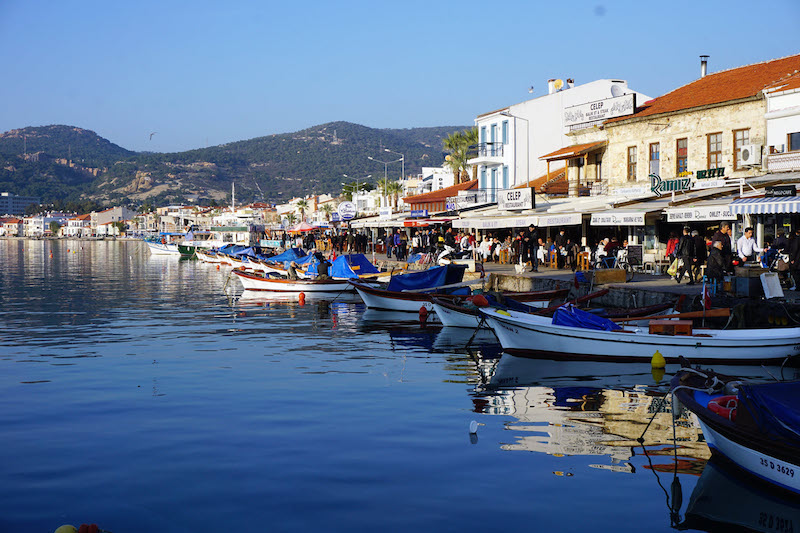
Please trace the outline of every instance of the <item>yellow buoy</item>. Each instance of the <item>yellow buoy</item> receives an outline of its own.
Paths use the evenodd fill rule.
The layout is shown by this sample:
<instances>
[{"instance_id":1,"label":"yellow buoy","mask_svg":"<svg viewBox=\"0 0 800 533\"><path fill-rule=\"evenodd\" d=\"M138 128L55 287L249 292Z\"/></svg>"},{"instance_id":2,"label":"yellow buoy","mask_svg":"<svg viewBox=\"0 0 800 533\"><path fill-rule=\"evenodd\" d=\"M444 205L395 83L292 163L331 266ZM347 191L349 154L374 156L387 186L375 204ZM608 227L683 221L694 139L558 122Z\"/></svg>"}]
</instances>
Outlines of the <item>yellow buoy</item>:
<instances>
[{"instance_id":1,"label":"yellow buoy","mask_svg":"<svg viewBox=\"0 0 800 533\"><path fill-rule=\"evenodd\" d=\"M68 525L63 525L59 527L55 530L55 533L77 533L78 529L75 526L66 524Z\"/></svg>"},{"instance_id":2,"label":"yellow buoy","mask_svg":"<svg viewBox=\"0 0 800 533\"><path fill-rule=\"evenodd\" d=\"M651 369L651 374L653 378L655 383L660 383L664 377L666 372L665 368L661 367L657 367L653 366Z\"/></svg>"},{"instance_id":3,"label":"yellow buoy","mask_svg":"<svg viewBox=\"0 0 800 533\"><path fill-rule=\"evenodd\" d=\"M657 350L653 355L651 362L651 366L654 368L660 368L662 369L666 367L666 363L665 359L662 354Z\"/></svg>"}]
</instances>

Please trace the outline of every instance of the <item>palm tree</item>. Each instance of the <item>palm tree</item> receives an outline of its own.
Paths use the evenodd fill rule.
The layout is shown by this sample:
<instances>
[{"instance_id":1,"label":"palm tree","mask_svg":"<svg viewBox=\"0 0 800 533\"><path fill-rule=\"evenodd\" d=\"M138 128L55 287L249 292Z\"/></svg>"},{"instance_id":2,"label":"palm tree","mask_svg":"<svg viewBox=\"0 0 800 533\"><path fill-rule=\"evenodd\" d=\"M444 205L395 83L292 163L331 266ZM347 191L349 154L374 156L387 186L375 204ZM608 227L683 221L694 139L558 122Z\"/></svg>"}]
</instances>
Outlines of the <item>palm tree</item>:
<instances>
[{"instance_id":1,"label":"palm tree","mask_svg":"<svg viewBox=\"0 0 800 533\"><path fill-rule=\"evenodd\" d=\"M326 203L319 209L324 213L326 220L326 221L330 222L332 215L333 211L334 211L333 207L330 203Z\"/></svg>"},{"instance_id":2,"label":"palm tree","mask_svg":"<svg viewBox=\"0 0 800 533\"><path fill-rule=\"evenodd\" d=\"M386 187L386 194L392 197L393 201L394 207L397 208L399 203L399 194L403 192L403 185L398 182L389 182Z\"/></svg>"},{"instance_id":3,"label":"palm tree","mask_svg":"<svg viewBox=\"0 0 800 533\"><path fill-rule=\"evenodd\" d=\"M297 218L294 212L289 212L285 215L288 225L292 226L297 222Z\"/></svg>"},{"instance_id":4,"label":"palm tree","mask_svg":"<svg viewBox=\"0 0 800 533\"><path fill-rule=\"evenodd\" d=\"M450 167L454 174L454 180L456 184L469 180L468 161L472 155L470 147L477 145L479 137L477 128L473 128L462 132L455 132L444 139L443 144L444 148L448 153L446 160L446 165Z\"/></svg>"},{"instance_id":5,"label":"palm tree","mask_svg":"<svg viewBox=\"0 0 800 533\"><path fill-rule=\"evenodd\" d=\"M304 199L299 199L295 204L296 209L300 212L300 220L303 221L305 220L305 216L304 216L306 211L309 207L308 202Z\"/></svg>"}]
</instances>

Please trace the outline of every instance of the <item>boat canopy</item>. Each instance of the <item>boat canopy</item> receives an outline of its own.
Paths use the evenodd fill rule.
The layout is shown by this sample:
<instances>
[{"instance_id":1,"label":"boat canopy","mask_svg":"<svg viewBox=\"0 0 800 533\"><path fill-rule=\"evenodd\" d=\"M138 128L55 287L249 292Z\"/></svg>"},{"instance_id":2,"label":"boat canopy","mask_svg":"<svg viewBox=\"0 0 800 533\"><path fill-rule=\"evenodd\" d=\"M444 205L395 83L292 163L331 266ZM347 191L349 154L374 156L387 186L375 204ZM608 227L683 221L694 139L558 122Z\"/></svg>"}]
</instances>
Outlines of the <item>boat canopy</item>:
<instances>
[{"instance_id":1,"label":"boat canopy","mask_svg":"<svg viewBox=\"0 0 800 533\"><path fill-rule=\"evenodd\" d=\"M278 255L266 259L270 262L277 263L283 263L287 261L295 261L300 258L306 256L306 252L300 248L291 248Z\"/></svg>"},{"instance_id":2,"label":"boat canopy","mask_svg":"<svg viewBox=\"0 0 800 533\"><path fill-rule=\"evenodd\" d=\"M256 253L253 247L247 247L236 251L230 252L230 255L240 257L244 256L251 257L256 257Z\"/></svg>"},{"instance_id":3,"label":"boat canopy","mask_svg":"<svg viewBox=\"0 0 800 533\"><path fill-rule=\"evenodd\" d=\"M738 394L739 400L738 409L746 408L761 433L797 443L800 438L800 406L796 400L800 394L800 382L796 381L789 382L773 382L758 384L751 384L745 383L740 386Z\"/></svg>"},{"instance_id":4,"label":"boat canopy","mask_svg":"<svg viewBox=\"0 0 800 533\"><path fill-rule=\"evenodd\" d=\"M448 264L443 266L436 267L423 271L409 273L392 277L386 290L398 292L406 290L429 289L433 289L441 286L459 283L463 280L463 276L466 269L465 265Z\"/></svg>"},{"instance_id":5,"label":"boat canopy","mask_svg":"<svg viewBox=\"0 0 800 533\"><path fill-rule=\"evenodd\" d=\"M575 327L580 328L597 330L612 331L622 329L619 325L612 321L588 312L581 310L570 304L559 307L553 315L552 324L554 325Z\"/></svg>"},{"instance_id":6,"label":"boat canopy","mask_svg":"<svg viewBox=\"0 0 800 533\"><path fill-rule=\"evenodd\" d=\"M337 257L332 263L330 273L331 277L342 278L357 279L360 275L369 274L375 274L381 271L376 267L362 254L349 254Z\"/></svg>"}]
</instances>

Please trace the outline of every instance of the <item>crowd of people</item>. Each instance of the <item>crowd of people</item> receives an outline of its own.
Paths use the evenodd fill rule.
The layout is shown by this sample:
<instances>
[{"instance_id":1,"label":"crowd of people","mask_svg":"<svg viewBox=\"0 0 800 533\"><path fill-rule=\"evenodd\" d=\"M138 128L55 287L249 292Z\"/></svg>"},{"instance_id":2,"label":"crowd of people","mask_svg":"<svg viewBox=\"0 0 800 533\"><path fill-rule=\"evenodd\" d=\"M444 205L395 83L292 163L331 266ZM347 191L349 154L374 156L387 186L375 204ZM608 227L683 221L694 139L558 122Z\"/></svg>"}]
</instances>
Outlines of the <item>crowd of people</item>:
<instances>
[{"instance_id":1,"label":"crowd of people","mask_svg":"<svg viewBox=\"0 0 800 533\"><path fill-rule=\"evenodd\" d=\"M725 275L733 274L736 266L756 263L760 266L787 273L792 276L795 286L800 280L800 228L788 238L783 231L779 231L775 239L767 237L763 248L755 241L753 227L747 227L736 242L732 242L730 225L724 222L709 240L685 226L681 237L671 234L667 246L666 253L672 265L676 266L674 278L679 284L686 274L689 278L689 284L693 284L701 279L702 266L705 266L705 275L712 283L721 283Z\"/></svg>"}]
</instances>

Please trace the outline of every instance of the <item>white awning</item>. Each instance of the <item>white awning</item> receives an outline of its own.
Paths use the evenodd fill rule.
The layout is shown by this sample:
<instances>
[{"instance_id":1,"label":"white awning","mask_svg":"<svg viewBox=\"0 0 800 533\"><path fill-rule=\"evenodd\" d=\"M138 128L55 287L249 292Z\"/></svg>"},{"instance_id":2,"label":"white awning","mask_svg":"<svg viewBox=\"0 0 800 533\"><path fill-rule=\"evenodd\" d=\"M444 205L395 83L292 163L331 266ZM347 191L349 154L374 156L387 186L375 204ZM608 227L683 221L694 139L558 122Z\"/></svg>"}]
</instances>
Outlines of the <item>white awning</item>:
<instances>
[{"instance_id":1,"label":"white awning","mask_svg":"<svg viewBox=\"0 0 800 533\"><path fill-rule=\"evenodd\" d=\"M734 201L730 206L731 211L734 215L741 214L765 214L788 213L800 213L800 197L782 198L759 197L757 198L741 198Z\"/></svg>"},{"instance_id":2,"label":"white awning","mask_svg":"<svg viewBox=\"0 0 800 533\"><path fill-rule=\"evenodd\" d=\"M669 208L665 210L668 222L716 221L729 220L736 220L736 215L731 209L731 205L728 203L716 205L707 205L684 208Z\"/></svg>"},{"instance_id":3,"label":"white awning","mask_svg":"<svg viewBox=\"0 0 800 533\"><path fill-rule=\"evenodd\" d=\"M538 217L538 226L543 227L563 226L574 225L580 225L582 221L582 213L564 213L562 214L542 215Z\"/></svg>"},{"instance_id":4,"label":"white awning","mask_svg":"<svg viewBox=\"0 0 800 533\"><path fill-rule=\"evenodd\" d=\"M591 226L644 226L646 211L614 210L609 210L591 214Z\"/></svg>"},{"instance_id":5,"label":"white awning","mask_svg":"<svg viewBox=\"0 0 800 533\"><path fill-rule=\"evenodd\" d=\"M464 218L453 221L453 228L468 228L480 230L490 229L513 228L525 228L532 224L537 226L540 218L537 216L522 216L520 217L493 217L471 218Z\"/></svg>"}]
</instances>

